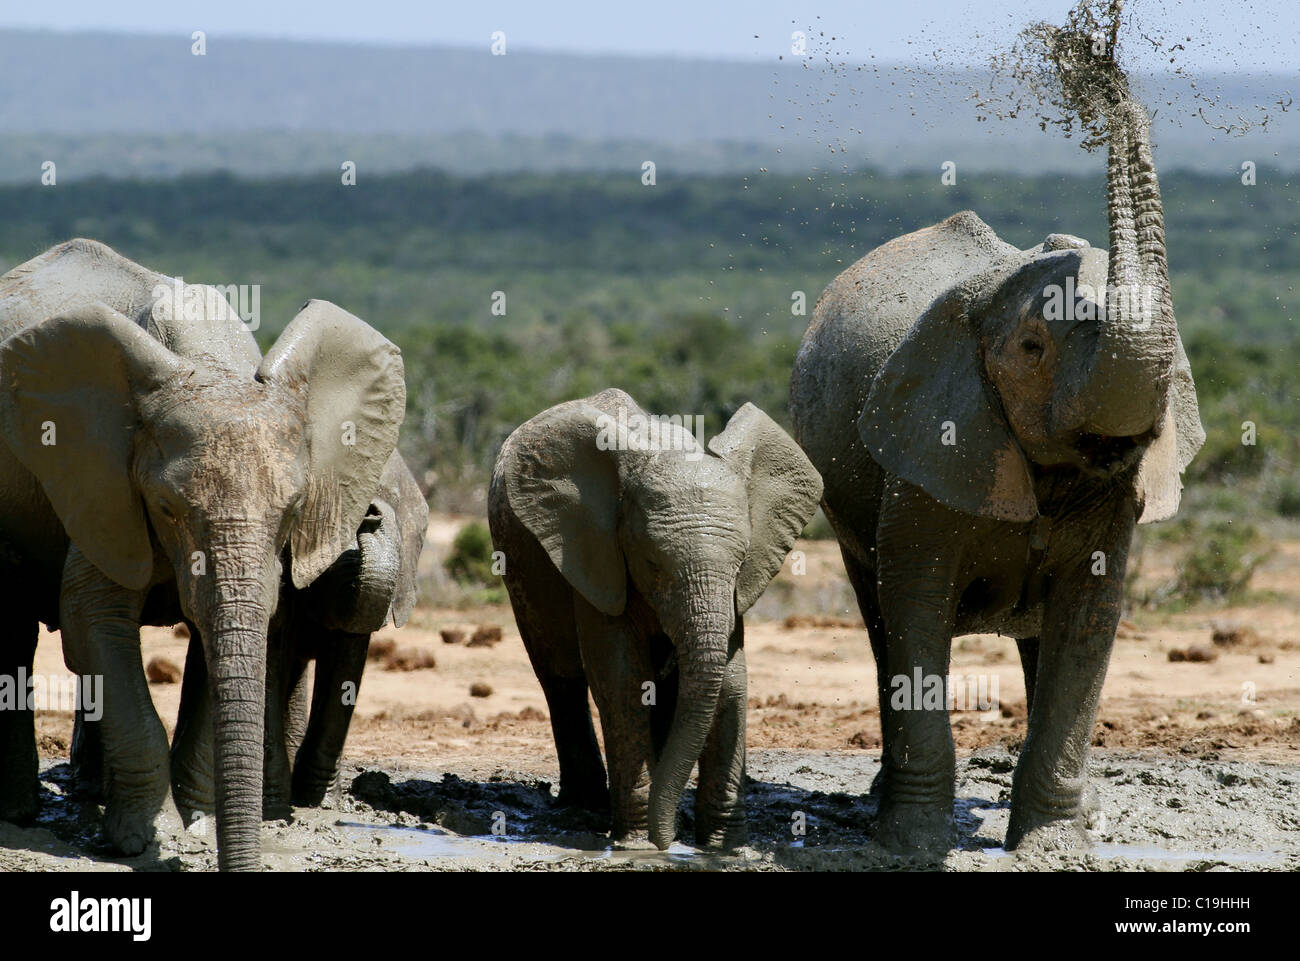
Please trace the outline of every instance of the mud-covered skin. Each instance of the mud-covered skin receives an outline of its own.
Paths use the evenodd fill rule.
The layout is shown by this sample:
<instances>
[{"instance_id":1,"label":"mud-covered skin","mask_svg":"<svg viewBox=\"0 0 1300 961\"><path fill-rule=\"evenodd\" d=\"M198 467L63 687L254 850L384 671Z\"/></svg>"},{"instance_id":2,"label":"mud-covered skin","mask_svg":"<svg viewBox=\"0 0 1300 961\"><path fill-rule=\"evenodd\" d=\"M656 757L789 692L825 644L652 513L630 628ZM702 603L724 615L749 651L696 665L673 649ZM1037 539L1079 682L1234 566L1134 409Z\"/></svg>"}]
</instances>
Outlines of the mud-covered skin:
<instances>
[{"instance_id":1,"label":"mud-covered skin","mask_svg":"<svg viewBox=\"0 0 1300 961\"><path fill-rule=\"evenodd\" d=\"M821 481L795 443L763 413L747 403L705 450L679 425L647 450L635 432L647 415L623 391L613 389L549 409L523 425L506 440L496 463L489 495L489 521L495 547L505 555L505 580L524 644L547 698L560 766L562 802L611 809L614 839L633 844L646 837L663 850L675 839L678 802L698 759L701 785L696 812L697 845L735 847L745 839L744 780L746 685L742 616L775 575L816 507ZM609 767L609 789L587 707L588 683L600 713ZM603 446L609 423L632 424L630 442Z\"/></svg>"},{"instance_id":2,"label":"mud-covered skin","mask_svg":"<svg viewBox=\"0 0 1300 961\"><path fill-rule=\"evenodd\" d=\"M32 598L58 604L34 613L61 628L67 665L74 673L103 676L105 700L101 730L108 795L103 829L111 844L127 854L145 849L169 788L168 744L144 680L138 627L163 611L174 620L177 611L196 628L212 678L217 832L222 868L258 869L267 626L279 592L282 548L290 545L293 583L304 588L348 548L395 443L405 403L399 351L357 318L319 300L305 306L260 364L251 336L215 289L180 287L92 241L71 241L8 273L0 284L0 424L5 454L0 459L0 536L32 570L44 573ZM159 288L179 290L182 299L157 298ZM345 421L354 443L342 442Z\"/></svg>"},{"instance_id":3,"label":"mud-covered skin","mask_svg":"<svg viewBox=\"0 0 1300 961\"><path fill-rule=\"evenodd\" d=\"M1036 248L1018 252L969 211L887 243L842 273L823 293L797 357L790 385L795 436L825 479L823 507L836 533L876 659L884 745L878 825L879 840L899 850L941 848L951 842L954 754L946 707L894 709L894 678L947 677L951 638L970 632L998 632L1018 638L1030 701L1029 731L1013 789L1007 847L1030 841L1050 847L1080 843L1077 823L1088 741L1119 615L1127 553L1134 524L1169 517L1178 505L1181 472L1203 440L1192 382L1169 300L1163 219L1145 112L1128 101L1112 109L1108 172L1109 256L1068 235L1053 235ZM1109 277L1156 292L1149 304L1121 300L1108 315L1098 302ZM1077 291L1068 314L1051 311L1053 292Z\"/></svg>"}]
</instances>

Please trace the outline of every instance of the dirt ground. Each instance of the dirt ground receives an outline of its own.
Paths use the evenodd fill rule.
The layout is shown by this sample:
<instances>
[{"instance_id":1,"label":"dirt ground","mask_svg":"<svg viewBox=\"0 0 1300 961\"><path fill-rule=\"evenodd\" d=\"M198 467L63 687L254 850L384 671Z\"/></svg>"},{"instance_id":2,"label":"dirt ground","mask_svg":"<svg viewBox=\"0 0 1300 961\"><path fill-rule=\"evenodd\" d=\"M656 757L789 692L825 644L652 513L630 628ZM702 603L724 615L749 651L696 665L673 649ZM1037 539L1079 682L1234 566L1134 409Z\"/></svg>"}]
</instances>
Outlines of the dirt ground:
<instances>
[{"instance_id":1,"label":"dirt ground","mask_svg":"<svg viewBox=\"0 0 1300 961\"><path fill-rule=\"evenodd\" d=\"M886 855L869 840L875 801L866 794L878 766L880 735L873 660L833 542L800 542L806 573L795 575L793 559L747 619L751 845L734 857L707 856L682 845L667 853L610 850L600 820L550 805L558 773L544 701L507 607L419 608L407 626L379 633L375 642L393 641L404 665L433 661L437 666L402 671L371 662L362 686L339 786L322 810L296 812L295 820L265 825L263 846L268 865L285 870L545 869L549 870L672 869L782 870L934 867ZM958 846L941 865L948 870L1215 870L1294 870L1300 867L1300 811L1295 804L1300 776L1300 539L1287 539L1256 574L1244 606L1182 612L1136 611L1121 626L1103 695L1092 751L1088 851L1026 855L1002 852L1014 758L1026 732L1024 686L1014 641L996 636L966 637L954 642L951 672L971 701L951 714L959 759ZM165 818L159 844L137 859L112 859L97 837L98 810L66 797L71 714L40 711L38 727L45 782L45 813L35 829L0 825L0 868L64 870L199 870L216 866L213 840L200 825L188 832ZM186 641L167 630L144 631L144 656L183 665ZM434 570L460 519L439 516L431 526L425 562ZM170 731L180 698L178 682L150 686L160 714ZM36 671L65 674L57 635L42 637ZM1169 558L1148 550L1142 576L1154 582L1172 573ZM500 627L497 643L467 643L477 629ZM682 837L690 837L692 795L687 796ZM460 643L446 643L441 632L461 632Z\"/></svg>"}]
</instances>

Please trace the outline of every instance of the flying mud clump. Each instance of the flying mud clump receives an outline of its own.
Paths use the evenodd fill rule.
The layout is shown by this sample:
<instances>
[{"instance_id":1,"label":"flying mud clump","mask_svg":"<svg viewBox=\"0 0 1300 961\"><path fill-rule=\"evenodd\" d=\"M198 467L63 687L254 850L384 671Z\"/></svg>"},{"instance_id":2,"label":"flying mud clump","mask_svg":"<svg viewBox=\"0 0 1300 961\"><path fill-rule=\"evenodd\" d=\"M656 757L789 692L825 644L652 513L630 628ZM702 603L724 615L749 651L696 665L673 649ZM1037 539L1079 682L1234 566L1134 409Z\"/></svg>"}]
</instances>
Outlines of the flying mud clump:
<instances>
[{"instance_id":1,"label":"flying mud clump","mask_svg":"<svg viewBox=\"0 0 1300 961\"><path fill-rule=\"evenodd\" d=\"M1070 11L1064 28L1039 21L1023 29L1010 50L991 59L994 75L1010 81L1017 93L1011 97L1010 107L999 102L1006 92L976 95L979 106L1001 119L1016 118L1028 109L1034 111L1041 129L1056 125L1068 138L1078 128L1083 137L1081 145L1090 151L1106 144L1114 106L1131 98L1128 78L1118 59L1119 32L1123 11L1123 0L1082 0Z\"/></svg>"}]
</instances>

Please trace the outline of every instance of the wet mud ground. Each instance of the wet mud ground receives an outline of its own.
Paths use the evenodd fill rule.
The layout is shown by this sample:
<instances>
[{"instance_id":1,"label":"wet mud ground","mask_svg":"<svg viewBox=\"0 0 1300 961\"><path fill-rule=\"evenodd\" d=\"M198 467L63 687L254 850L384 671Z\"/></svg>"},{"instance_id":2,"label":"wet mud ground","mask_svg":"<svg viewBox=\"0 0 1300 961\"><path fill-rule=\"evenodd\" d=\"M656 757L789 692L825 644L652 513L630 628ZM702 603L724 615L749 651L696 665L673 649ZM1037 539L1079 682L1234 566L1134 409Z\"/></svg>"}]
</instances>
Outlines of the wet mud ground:
<instances>
[{"instance_id":1,"label":"wet mud ground","mask_svg":"<svg viewBox=\"0 0 1300 961\"><path fill-rule=\"evenodd\" d=\"M733 855L701 854L682 843L668 852L611 849L601 818L553 805L558 770L544 701L507 607L419 608L408 626L379 634L428 667L367 666L338 784L324 809L298 809L292 822L265 823L262 836L265 865L283 871L556 870L916 870L989 871L1045 870L1280 871L1300 869L1300 538L1290 536L1253 578L1254 595L1237 607L1138 612L1122 625L1108 673L1090 754L1090 850L1045 854L1003 853L1013 767L1027 730L1023 681L1013 640L991 636L960 638L953 645L952 673L999 683L996 707L952 712L958 762L957 847L938 863L890 856L871 841L876 800L867 794L880 762L874 664L833 542L802 542L808 573L783 572L745 624L749 665L749 847ZM0 824L0 870L212 870L216 864L214 833L185 832L174 815L164 819L158 844L137 859L116 858L99 837L100 807L73 799L67 759L73 721L70 712L37 711L43 785L41 821L29 827ZM187 641L168 630L144 631L145 662L157 657L183 665ZM165 727L174 724L181 685L161 682L149 688ZM51 676L65 672L58 635L45 635L38 648L36 669ZM444 632L467 634L484 625L499 626L500 640L484 646L447 642ZM1142 568L1153 581L1170 575L1167 560L1152 554ZM679 838L691 839L694 794L687 791ZM798 811L804 815L805 835L792 832Z\"/></svg>"},{"instance_id":2,"label":"wet mud ground","mask_svg":"<svg viewBox=\"0 0 1300 961\"><path fill-rule=\"evenodd\" d=\"M879 762L864 753L761 750L751 753L748 792L750 845L732 854L701 852L681 843L666 851L613 849L602 817L554 805L555 787L546 780L503 769L488 774L385 769L351 763L324 809L298 809L293 820L264 824L263 851L267 868L285 871L832 871L867 870L1026 871L1300 871L1300 767L1153 756L1127 751L1093 751L1089 793L1088 850L1024 854L1002 851L1015 756L995 745L959 761L956 807L958 845L941 860L908 859L887 853L871 841L876 800L868 793ZM99 808L70 798L70 771L64 763L44 768L43 818L34 828L0 825L0 867L10 870L77 871L145 870L194 872L216 868L212 833L201 826L185 831L174 818L164 818L158 841L140 858L115 858L98 837ZM690 839L693 792L687 792L680 837Z\"/></svg>"}]
</instances>

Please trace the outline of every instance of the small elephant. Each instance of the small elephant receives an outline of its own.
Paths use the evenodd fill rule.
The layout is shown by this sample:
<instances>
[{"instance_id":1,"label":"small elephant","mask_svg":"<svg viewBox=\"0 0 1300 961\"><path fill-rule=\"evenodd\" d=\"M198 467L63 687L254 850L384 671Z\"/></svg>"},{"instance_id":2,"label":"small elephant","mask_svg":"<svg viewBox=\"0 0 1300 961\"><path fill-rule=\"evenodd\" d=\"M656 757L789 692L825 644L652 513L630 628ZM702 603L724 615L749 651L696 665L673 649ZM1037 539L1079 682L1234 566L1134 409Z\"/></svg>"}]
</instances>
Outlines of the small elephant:
<instances>
[{"instance_id":1,"label":"small elephant","mask_svg":"<svg viewBox=\"0 0 1300 961\"><path fill-rule=\"evenodd\" d=\"M138 854L148 843L169 788L168 743L145 682L138 641L141 624L170 624L183 617L199 636L211 677L219 864L224 869L259 870L267 630L279 596L285 546L294 587L305 589L353 545L398 436L405 409L403 365L398 349L361 320L321 300L305 304L264 358L219 292L159 276L91 240L62 244L0 279L0 542L27 592L12 605L23 641L5 655L30 669L36 620L61 626L67 666L77 674L103 677L105 701L101 730L109 789L103 830L122 853ZM4 797L34 798L34 744L15 775L5 772ZM1 720L0 743L12 751L30 730L30 721Z\"/></svg>"},{"instance_id":2,"label":"small elephant","mask_svg":"<svg viewBox=\"0 0 1300 961\"><path fill-rule=\"evenodd\" d=\"M1058 233L1031 250L1017 250L969 211L886 243L843 272L824 291L795 361L790 402L795 435L825 479L824 511L836 532L876 659L883 741L878 838L890 848L945 846L951 838L955 755L946 704L922 703L912 679L946 679L953 635L995 631L1018 639L1029 703L1028 735L1015 774L1006 846L1011 849L1032 837L1050 847L1082 843L1078 822L1088 744L1120 612L1127 554L1135 524L1170 517L1180 501L1181 473L1204 440L1194 385L1172 312L1161 201L1144 110L1128 100L1111 113L1108 170L1110 253Z\"/></svg>"},{"instance_id":3,"label":"small elephant","mask_svg":"<svg viewBox=\"0 0 1300 961\"><path fill-rule=\"evenodd\" d=\"M560 767L560 802L612 809L612 838L623 843L644 836L664 850L675 840L678 803L695 763L700 762L695 841L702 846L737 846L745 839L744 789L746 685L742 616L766 589L816 508L822 484L816 471L792 439L752 403L744 405L705 449L679 424L650 417L622 390L611 389L554 407L523 423L504 443L493 470L488 507L493 544L505 556L505 581L522 638L547 699ZM588 683L596 700L609 764L608 787L587 704Z\"/></svg>"},{"instance_id":4,"label":"small elephant","mask_svg":"<svg viewBox=\"0 0 1300 961\"><path fill-rule=\"evenodd\" d=\"M365 666L370 636L390 620L397 627L405 623L417 599L416 573L429 518L427 502L401 455L392 453L354 545L306 589L295 588L288 577L283 578L279 602L269 625L264 750L263 819L288 818L292 806L318 806L335 780ZM211 698L201 644L192 637L187 657L181 705L171 755L173 795L184 819L213 810ZM314 683L309 691L305 670L309 661L316 660Z\"/></svg>"}]
</instances>

